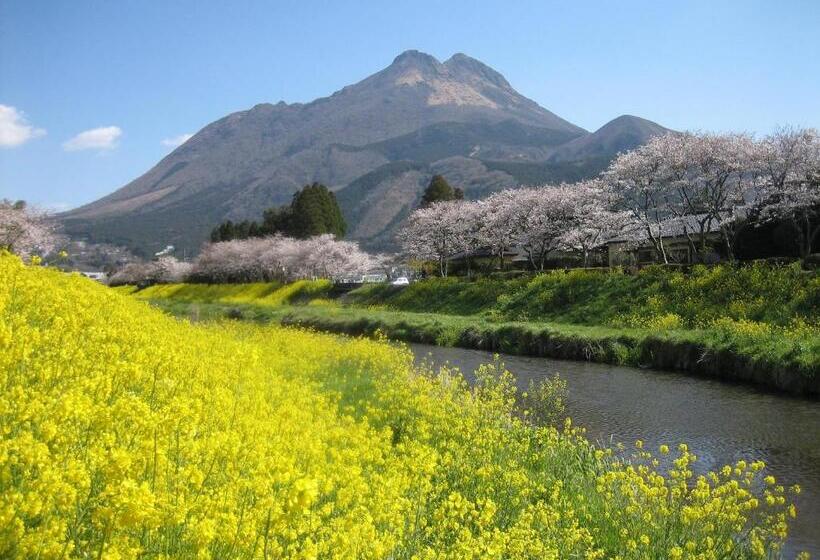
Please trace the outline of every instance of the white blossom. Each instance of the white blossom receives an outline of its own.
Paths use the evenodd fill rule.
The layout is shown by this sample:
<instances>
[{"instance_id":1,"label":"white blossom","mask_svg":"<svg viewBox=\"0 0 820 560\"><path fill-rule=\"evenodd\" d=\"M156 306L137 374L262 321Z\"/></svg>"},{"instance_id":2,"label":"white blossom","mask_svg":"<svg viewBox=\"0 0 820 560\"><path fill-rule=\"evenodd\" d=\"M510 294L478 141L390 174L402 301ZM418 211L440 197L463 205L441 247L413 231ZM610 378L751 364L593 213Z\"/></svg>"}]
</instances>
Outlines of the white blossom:
<instances>
[{"instance_id":1,"label":"white blossom","mask_svg":"<svg viewBox=\"0 0 820 560\"><path fill-rule=\"evenodd\" d=\"M760 213L763 220L789 220L798 233L798 243L801 256L805 258L809 254L816 239L820 232L820 207L820 135L816 129L803 129L781 128L763 140L759 146L758 155L762 184L758 197Z\"/></svg>"},{"instance_id":2,"label":"white blossom","mask_svg":"<svg viewBox=\"0 0 820 560\"><path fill-rule=\"evenodd\" d=\"M577 196L576 185L563 184L559 186L548 186L512 191L513 212L518 218L512 223L516 223L515 244L525 251L533 267L543 271L546 258L552 252L564 247L565 236L579 223L579 203L581 199Z\"/></svg>"},{"instance_id":3,"label":"white blossom","mask_svg":"<svg viewBox=\"0 0 820 560\"><path fill-rule=\"evenodd\" d=\"M29 207L21 202L13 203L7 200L0 200L0 249L4 249L24 257L28 257L33 255L44 256L53 251L61 240L53 223L46 213Z\"/></svg>"},{"instance_id":4,"label":"white blossom","mask_svg":"<svg viewBox=\"0 0 820 560\"><path fill-rule=\"evenodd\" d=\"M619 236L633 223L631 214L626 211L619 211L613 210L615 204L611 193L602 180L591 180L577 183L566 191L571 203L574 218L572 226L561 238L561 243L565 249L577 251L582 254L584 267L588 266L590 253L609 239Z\"/></svg>"},{"instance_id":5,"label":"white blossom","mask_svg":"<svg viewBox=\"0 0 820 560\"><path fill-rule=\"evenodd\" d=\"M449 258L456 253L466 249L462 219L466 214L465 210L471 203L454 201L450 202L438 202L426 207L417 209L410 215L397 235L404 254L411 259L437 261L439 268L439 273L443 276L447 276Z\"/></svg>"},{"instance_id":6,"label":"white blossom","mask_svg":"<svg viewBox=\"0 0 820 560\"><path fill-rule=\"evenodd\" d=\"M381 258L361 251L355 242L337 240L330 233L303 240L276 235L263 238L253 238L207 244L194 264L191 276L196 281L221 282L286 281L317 278L337 278L361 274L380 266Z\"/></svg>"},{"instance_id":7,"label":"white blossom","mask_svg":"<svg viewBox=\"0 0 820 560\"><path fill-rule=\"evenodd\" d=\"M172 257L163 257L154 261L142 263L129 263L112 275L108 282L112 286L128 284L137 285L148 285L160 283L177 283L187 280L193 268L191 263L180 261Z\"/></svg>"}]
</instances>

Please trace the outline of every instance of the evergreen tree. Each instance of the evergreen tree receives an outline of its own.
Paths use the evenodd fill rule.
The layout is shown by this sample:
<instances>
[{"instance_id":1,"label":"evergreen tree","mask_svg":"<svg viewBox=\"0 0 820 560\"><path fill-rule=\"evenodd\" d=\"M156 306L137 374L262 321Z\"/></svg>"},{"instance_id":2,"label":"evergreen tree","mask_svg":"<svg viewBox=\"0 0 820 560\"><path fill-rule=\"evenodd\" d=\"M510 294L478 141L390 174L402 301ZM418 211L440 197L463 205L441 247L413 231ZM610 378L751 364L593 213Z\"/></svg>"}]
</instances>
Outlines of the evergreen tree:
<instances>
[{"instance_id":1,"label":"evergreen tree","mask_svg":"<svg viewBox=\"0 0 820 560\"><path fill-rule=\"evenodd\" d=\"M236 229L235 225L231 220L227 220L212 230L210 238L212 242L228 241L233 240L236 236Z\"/></svg>"},{"instance_id":2,"label":"evergreen tree","mask_svg":"<svg viewBox=\"0 0 820 560\"><path fill-rule=\"evenodd\" d=\"M463 191L460 189L453 189L442 175L434 175L431 180L428 186L425 190L422 197L420 207L427 207L436 202L456 200L457 199L463 199Z\"/></svg>"},{"instance_id":3,"label":"evergreen tree","mask_svg":"<svg viewBox=\"0 0 820 560\"><path fill-rule=\"evenodd\" d=\"M315 183L304 187L294 195L290 205L266 209L261 223L246 220L238 223L227 220L212 230L210 238L212 242L228 241L236 239L246 239L250 237L262 237L279 233L287 237L306 238L328 233L332 234L341 239L346 234L346 224L334 194L321 184Z\"/></svg>"},{"instance_id":4,"label":"evergreen tree","mask_svg":"<svg viewBox=\"0 0 820 560\"><path fill-rule=\"evenodd\" d=\"M260 233L262 236L280 233L288 236L292 226L292 212L290 206L282 206L280 207L272 207L264 211L262 224L260 227Z\"/></svg>"},{"instance_id":5,"label":"evergreen tree","mask_svg":"<svg viewBox=\"0 0 820 560\"><path fill-rule=\"evenodd\" d=\"M234 239L248 239L249 235L251 223L247 220L242 221L242 222L235 224L235 228Z\"/></svg>"},{"instance_id":6,"label":"evergreen tree","mask_svg":"<svg viewBox=\"0 0 820 560\"><path fill-rule=\"evenodd\" d=\"M258 237L262 237L263 235L261 227L256 221L251 221L248 231L248 237L251 238Z\"/></svg>"},{"instance_id":7,"label":"evergreen tree","mask_svg":"<svg viewBox=\"0 0 820 560\"><path fill-rule=\"evenodd\" d=\"M318 183L306 186L300 191L295 194L290 209L290 225L288 233L292 236L298 238L306 238L327 233L333 234L338 237L343 237L346 231L346 224L334 194L328 190L326 186Z\"/></svg>"}]
</instances>

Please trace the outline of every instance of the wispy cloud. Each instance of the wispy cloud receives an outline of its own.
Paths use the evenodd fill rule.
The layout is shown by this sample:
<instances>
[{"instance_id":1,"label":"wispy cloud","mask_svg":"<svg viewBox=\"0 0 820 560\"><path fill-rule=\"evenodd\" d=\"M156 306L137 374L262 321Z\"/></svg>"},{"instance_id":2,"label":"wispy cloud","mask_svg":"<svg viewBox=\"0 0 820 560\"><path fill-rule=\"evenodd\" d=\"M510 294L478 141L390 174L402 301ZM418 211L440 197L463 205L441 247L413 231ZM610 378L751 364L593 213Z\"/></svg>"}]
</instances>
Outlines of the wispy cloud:
<instances>
[{"instance_id":1,"label":"wispy cloud","mask_svg":"<svg viewBox=\"0 0 820 560\"><path fill-rule=\"evenodd\" d=\"M181 145L191 138L194 135L190 133L186 133L175 137L163 139L160 143L164 146L172 148L175 148Z\"/></svg>"},{"instance_id":2,"label":"wispy cloud","mask_svg":"<svg viewBox=\"0 0 820 560\"><path fill-rule=\"evenodd\" d=\"M27 121L23 112L14 107L0 104L0 147L7 148L18 146L30 140L46 134L45 130L31 126Z\"/></svg>"},{"instance_id":3,"label":"wispy cloud","mask_svg":"<svg viewBox=\"0 0 820 560\"><path fill-rule=\"evenodd\" d=\"M94 150L104 151L116 148L118 139L122 136L122 130L116 126L108 126L88 130L80 133L63 143L63 147L65 151Z\"/></svg>"}]
</instances>

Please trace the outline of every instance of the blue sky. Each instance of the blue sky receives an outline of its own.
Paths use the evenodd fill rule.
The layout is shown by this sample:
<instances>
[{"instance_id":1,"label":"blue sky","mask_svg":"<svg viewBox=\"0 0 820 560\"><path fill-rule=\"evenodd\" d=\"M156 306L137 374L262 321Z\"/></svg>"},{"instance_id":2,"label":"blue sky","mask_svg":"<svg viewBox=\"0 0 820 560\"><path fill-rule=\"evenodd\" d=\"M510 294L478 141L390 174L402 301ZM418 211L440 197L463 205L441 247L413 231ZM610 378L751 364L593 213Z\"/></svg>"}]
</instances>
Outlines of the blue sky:
<instances>
[{"instance_id":1,"label":"blue sky","mask_svg":"<svg viewBox=\"0 0 820 560\"><path fill-rule=\"evenodd\" d=\"M68 207L89 202L120 187L147 170L172 149L163 142L197 130L224 115L263 102L304 102L329 94L388 65L403 50L414 48L443 59L462 51L501 71L518 91L570 121L592 131L620 114L635 114L675 129L740 130L764 134L780 123L820 127L820 1L605 2L353 2L81 1L0 0L0 172L0 198L23 198L45 206ZM101 128L77 139L78 133Z\"/></svg>"}]
</instances>

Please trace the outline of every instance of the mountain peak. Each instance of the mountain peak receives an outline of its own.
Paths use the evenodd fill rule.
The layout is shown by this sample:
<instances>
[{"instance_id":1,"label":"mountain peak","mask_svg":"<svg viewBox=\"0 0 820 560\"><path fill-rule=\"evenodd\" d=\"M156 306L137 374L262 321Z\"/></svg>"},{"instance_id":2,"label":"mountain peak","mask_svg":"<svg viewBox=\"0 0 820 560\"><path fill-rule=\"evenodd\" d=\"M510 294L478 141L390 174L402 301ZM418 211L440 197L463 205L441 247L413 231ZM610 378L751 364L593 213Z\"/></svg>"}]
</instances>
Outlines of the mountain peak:
<instances>
[{"instance_id":1,"label":"mountain peak","mask_svg":"<svg viewBox=\"0 0 820 560\"><path fill-rule=\"evenodd\" d=\"M605 124L592 133L578 138L558 148L550 159L554 161L570 161L593 157L610 157L616 153L630 150L647 142L653 137L665 134L672 131L652 121L631 115L621 115Z\"/></svg>"},{"instance_id":2,"label":"mountain peak","mask_svg":"<svg viewBox=\"0 0 820 560\"><path fill-rule=\"evenodd\" d=\"M427 66L436 67L441 66L441 63L433 56L414 49L410 49L403 52L396 57L391 65L392 66L406 66L410 65L417 66Z\"/></svg>"},{"instance_id":3,"label":"mountain peak","mask_svg":"<svg viewBox=\"0 0 820 560\"><path fill-rule=\"evenodd\" d=\"M474 76L491 83L496 86L507 89L511 89L510 85L504 77L498 72L482 62L463 53L456 53L444 63L444 67L453 74L462 79L468 76Z\"/></svg>"},{"instance_id":4,"label":"mountain peak","mask_svg":"<svg viewBox=\"0 0 820 560\"><path fill-rule=\"evenodd\" d=\"M663 134L670 131L669 130L654 122L643 118L632 115L624 114L608 122L598 129L595 134L602 134L623 133L627 131L633 131L638 134L647 137Z\"/></svg>"}]
</instances>

